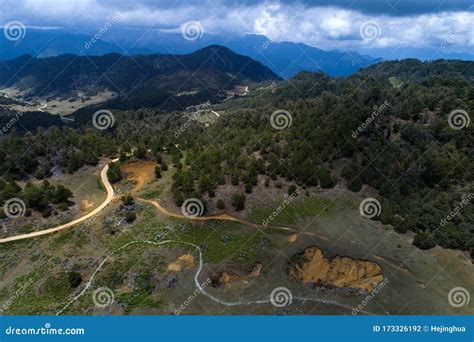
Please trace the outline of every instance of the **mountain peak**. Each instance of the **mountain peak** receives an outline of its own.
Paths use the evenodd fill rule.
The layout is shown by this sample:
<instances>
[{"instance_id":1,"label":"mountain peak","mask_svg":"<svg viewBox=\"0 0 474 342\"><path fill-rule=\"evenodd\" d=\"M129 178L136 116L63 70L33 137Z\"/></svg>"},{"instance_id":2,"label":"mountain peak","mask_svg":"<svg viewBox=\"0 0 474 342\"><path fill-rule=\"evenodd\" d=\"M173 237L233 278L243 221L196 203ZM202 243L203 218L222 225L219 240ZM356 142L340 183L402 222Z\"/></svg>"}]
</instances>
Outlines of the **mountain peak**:
<instances>
[{"instance_id":1,"label":"mountain peak","mask_svg":"<svg viewBox=\"0 0 474 342\"><path fill-rule=\"evenodd\" d=\"M231 58L238 57L251 58L238 54L230 49L222 45L213 44L200 49L188 54L192 56L207 55L211 57L215 55L224 59L225 58Z\"/></svg>"},{"instance_id":2,"label":"mountain peak","mask_svg":"<svg viewBox=\"0 0 474 342\"><path fill-rule=\"evenodd\" d=\"M226 47L221 45L210 45L204 48L187 55L181 55L181 60L188 69L214 69L232 73L232 74L239 75L244 78L258 81L269 80L277 80L281 78L261 63L246 56L238 54Z\"/></svg>"}]
</instances>

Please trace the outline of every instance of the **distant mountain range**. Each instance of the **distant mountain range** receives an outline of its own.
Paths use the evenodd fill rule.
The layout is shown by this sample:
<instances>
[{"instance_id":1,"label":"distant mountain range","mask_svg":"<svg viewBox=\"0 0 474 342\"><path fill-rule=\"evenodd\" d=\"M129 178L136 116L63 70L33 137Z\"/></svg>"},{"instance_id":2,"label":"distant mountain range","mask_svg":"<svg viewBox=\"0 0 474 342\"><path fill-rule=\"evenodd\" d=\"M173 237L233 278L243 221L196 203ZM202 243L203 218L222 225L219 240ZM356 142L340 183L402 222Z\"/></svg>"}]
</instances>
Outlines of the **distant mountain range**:
<instances>
[{"instance_id":1,"label":"distant mountain range","mask_svg":"<svg viewBox=\"0 0 474 342\"><path fill-rule=\"evenodd\" d=\"M369 49L360 48L357 52L332 50L327 51L301 43L281 42L275 42L265 36L248 34L243 36L231 36L215 35L206 33L198 40L185 40L179 32L165 32L159 29L144 30L139 28L124 28L112 27L104 33L100 35L100 39L93 41L92 37L98 34L98 28L83 28L51 29L43 30L28 28L25 37L18 41L10 41L0 34L0 61L15 58L25 54L42 57L56 56L64 54L87 55L102 55L112 53L129 55L146 54L188 54L210 45L222 45L240 54L250 57L266 66L282 78L288 78L302 71L320 71L332 76L348 76L365 67L379 62L383 60L396 60L410 58L414 58L422 60L447 59L474 60L474 54L460 53L449 51L449 47L441 46L437 48L392 47Z\"/></svg>"},{"instance_id":2,"label":"distant mountain range","mask_svg":"<svg viewBox=\"0 0 474 342\"><path fill-rule=\"evenodd\" d=\"M25 54L42 57L56 56L64 54L89 55L101 55L111 53L117 53L129 55L162 53L169 54L187 54L198 50L210 45L222 45L238 53L249 57L262 63L282 78L288 78L301 71L321 71L332 76L347 76L362 68L380 61L379 59L349 51L345 52L337 51L326 51L301 43L279 42L273 42L264 36L256 35L235 36L231 37L217 35L205 34L201 39L194 41L185 40L180 33L170 33L157 30L125 29L115 28L107 32L101 40L91 43L92 36L97 32L93 29L82 29L76 32L62 29L46 30L28 29L24 38L16 42L8 41L1 35L0 40L0 59L6 60L18 57Z\"/></svg>"},{"instance_id":3,"label":"distant mountain range","mask_svg":"<svg viewBox=\"0 0 474 342\"><path fill-rule=\"evenodd\" d=\"M224 99L234 87L265 81L281 80L279 76L257 61L245 56L237 54L225 47L213 45L189 54L183 55L161 54L128 56L116 53L99 56L81 56L68 54L54 57L39 58L26 55L0 63L0 83L5 87L13 87L23 92L22 98L34 100L40 98L61 98L72 101L79 96L78 92L84 93L85 98L107 90L118 94L117 101L129 100L127 107L158 107L168 102L167 109L184 107L206 101L216 101Z\"/></svg>"}]
</instances>

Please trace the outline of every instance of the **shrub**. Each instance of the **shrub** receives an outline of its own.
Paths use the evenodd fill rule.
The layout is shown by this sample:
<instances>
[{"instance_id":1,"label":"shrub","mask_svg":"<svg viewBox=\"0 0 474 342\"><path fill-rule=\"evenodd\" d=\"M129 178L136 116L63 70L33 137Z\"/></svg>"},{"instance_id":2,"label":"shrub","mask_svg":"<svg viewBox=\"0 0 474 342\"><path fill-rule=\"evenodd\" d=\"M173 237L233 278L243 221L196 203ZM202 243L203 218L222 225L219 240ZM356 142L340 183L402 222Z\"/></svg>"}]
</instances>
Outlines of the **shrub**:
<instances>
[{"instance_id":1,"label":"shrub","mask_svg":"<svg viewBox=\"0 0 474 342\"><path fill-rule=\"evenodd\" d=\"M243 210L245 207L245 201L246 199L245 194L241 193L234 193L232 196L232 206L237 210Z\"/></svg>"},{"instance_id":2,"label":"shrub","mask_svg":"<svg viewBox=\"0 0 474 342\"><path fill-rule=\"evenodd\" d=\"M68 204L64 202L63 202L58 205L58 209L61 211L67 211L68 209Z\"/></svg>"},{"instance_id":3,"label":"shrub","mask_svg":"<svg viewBox=\"0 0 474 342\"><path fill-rule=\"evenodd\" d=\"M124 205L133 205L135 202L133 196L130 194L126 194L122 196L121 199Z\"/></svg>"},{"instance_id":4,"label":"shrub","mask_svg":"<svg viewBox=\"0 0 474 342\"><path fill-rule=\"evenodd\" d=\"M297 187L295 185L291 185L288 189L288 196L292 196L297 190Z\"/></svg>"},{"instance_id":5,"label":"shrub","mask_svg":"<svg viewBox=\"0 0 474 342\"><path fill-rule=\"evenodd\" d=\"M46 207L42 212L42 217L47 218L51 216L52 212L53 212L51 207Z\"/></svg>"},{"instance_id":6,"label":"shrub","mask_svg":"<svg viewBox=\"0 0 474 342\"><path fill-rule=\"evenodd\" d=\"M350 181L348 181L347 187L350 191L354 192L358 192L362 189L362 185L363 185L359 177L356 177Z\"/></svg>"},{"instance_id":7,"label":"shrub","mask_svg":"<svg viewBox=\"0 0 474 342\"><path fill-rule=\"evenodd\" d=\"M223 200L222 199L218 199L217 202L217 207L220 211L221 210L225 209L225 204Z\"/></svg>"},{"instance_id":8,"label":"shrub","mask_svg":"<svg viewBox=\"0 0 474 342\"><path fill-rule=\"evenodd\" d=\"M137 216L135 211L133 210L129 210L131 211L127 211L125 217L127 223L131 223L136 220Z\"/></svg>"},{"instance_id":9,"label":"shrub","mask_svg":"<svg viewBox=\"0 0 474 342\"><path fill-rule=\"evenodd\" d=\"M71 288L76 288L81 284L82 280L82 279L81 275L77 272L73 271L74 272L68 272L67 277L68 277L68 281Z\"/></svg>"},{"instance_id":10,"label":"shrub","mask_svg":"<svg viewBox=\"0 0 474 342\"><path fill-rule=\"evenodd\" d=\"M423 250L424 250L430 249L436 246L437 242L437 241L435 237L431 232L427 231L423 231L416 234L413 241L413 245Z\"/></svg>"},{"instance_id":11,"label":"shrub","mask_svg":"<svg viewBox=\"0 0 474 342\"><path fill-rule=\"evenodd\" d=\"M327 169L322 169L319 173L319 179L321 188L333 188L336 184L336 180L335 178L331 176L330 171Z\"/></svg>"},{"instance_id":12,"label":"shrub","mask_svg":"<svg viewBox=\"0 0 474 342\"><path fill-rule=\"evenodd\" d=\"M162 177L161 174L161 170L160 166L157 165L155 168L155 176L158 180L159 179Z\"/></svg>"},{"instance_id":13,"label":"shrub","mask_svg":"<svg viewBox=\"0 0 474 342\"><path fill-rule=\"evenodd\" d=\"M107 176L109 180L111 183L115 183L121 180L122 178L120 166L120 163L116 162L114 163L109 163L109 168L107 172Z\"/></svg>"}]
</instances>

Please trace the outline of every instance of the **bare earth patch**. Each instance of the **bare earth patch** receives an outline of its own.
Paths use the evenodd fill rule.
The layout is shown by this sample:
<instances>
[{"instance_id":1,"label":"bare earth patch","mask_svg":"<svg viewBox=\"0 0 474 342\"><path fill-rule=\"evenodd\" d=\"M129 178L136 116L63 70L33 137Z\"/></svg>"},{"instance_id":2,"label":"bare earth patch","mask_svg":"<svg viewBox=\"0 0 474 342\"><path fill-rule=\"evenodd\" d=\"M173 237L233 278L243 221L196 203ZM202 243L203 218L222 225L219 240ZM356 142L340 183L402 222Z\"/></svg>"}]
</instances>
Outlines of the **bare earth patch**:
<instances>
[{"instance_id":1,"label":"bare earth patch","mask_svg":"<svg viewBox=\"0 0 474 342\"><path fill-rule=\"evenodd\" d=\"M122 166L122 170L126 175L126 179L133 182L134 186L132 191L136 192L142 189L145 184L146 184L154 178L154 170L157 162L151 161L137 161L135 162L127 163Z\"/></svg>"},{"instance_id":2,"label":"bare earth patch","mask_svg":"<svg viewBox=\"0 0 474 342\"><path fill-rule=\"evenodd\" d=\"M241 285L248 284L250 280L260 277L263 268L263 264L257 261L249 272L241 269L226 270L218 272L217 275L211 277L212 286L216 288L221 288L228 289L236 285Z\"/></svg>"},{"instance_id":3,"label":"bare earth patch","mask_svg":"<svg viewBox=\"0 0 474 342\"><path fill-rule=\"evenodd\" d=\"M298 237L298 234L293 234L289 236L288 241L290 243L292 243L296 241Z\"/></svg>"},{"instance_id":4,"label":"bare earth patch","mask_svg":"<svg viewBox=\"0 0 474 342\"><path fill-rule=\"evenodd\" d=\"M80 207L81 211L86 211L94 206L94 202L87 200L82 200L81 205Z\"/></svg>"},{"instance_id":5,"label":"bare earth patch","mask_svg":"<svg viewBox=\"0 0 474 342\"><path fill-rule=\"evenodd\" d=\"M195 259L193 255L187 254L185 254L180 256L177 260L169 264L168 263L167 270L170 271L178 272L183 269L187 269L192 268L195 266Z\"/></svg>"},{"instance_id":6,"label":"bare earth patch","mask_svg":"<svg viewBox=\"0 0 474 342\"><path fill-rule=\"evenodd\" d=\"M344 257L336 256L331 260L325 257L320 249L316 247L307 247L302 254L298 256L298 260L288 266L288 272L289 278L303 283L315 283L320 285L324 284L340 288L350 288L364 290L368 292L372 291L375 285L383 280L382 268L377 264L369 261L353 259L348 257Z\"/></svg>"}]
</instances>

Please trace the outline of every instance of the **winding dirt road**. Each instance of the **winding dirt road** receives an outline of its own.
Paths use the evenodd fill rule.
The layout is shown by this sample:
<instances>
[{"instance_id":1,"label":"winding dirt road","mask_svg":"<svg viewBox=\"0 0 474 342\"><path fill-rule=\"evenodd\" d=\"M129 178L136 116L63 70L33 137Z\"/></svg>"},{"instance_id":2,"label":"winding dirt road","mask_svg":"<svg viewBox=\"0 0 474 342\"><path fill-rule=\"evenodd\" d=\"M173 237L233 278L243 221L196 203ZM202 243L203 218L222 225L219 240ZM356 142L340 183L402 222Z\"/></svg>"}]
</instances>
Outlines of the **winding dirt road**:
<instances>
[{"instance_id":1,"label":"winding dirt road","mask_svg":"<svg viewBox=\"0 0 474 342\"><path fill-rule=\"evenodd\" d=\"M107 172L109 168L108 164L101 170L101 183L105 186L107 193L107 198L96 208L92 211L72 221L59 226L29 233L12 236L6 238L0 239L0 243L3 243L31 238L42 236L63 230L84 222L98 214L111 202L114 197L114 190L107 177ZM299 230L293 227L277 226L268 226L266 227L260 224L246 221L228 214L224 214L209 216L189 217L170 211L161 205L158 201L139 198L138 200L152 205L159 211L166 216L184 219L190 219L196 221L204 221L215 220L239 222L246 225L256 228L275 228L302 234L315 236L315 237L327 240L327 238L318 234ZM118 157L110 162L115 162L119 160Z\"/></svg>"},{"instance_id":2,"label":"winding dirt road","mask_svg":"<svg viewBox=\"0 0 474 342\"><path fill-rule=\"evenodd\" d=\"M170 211L161 205L158 201L139 198L138 200L151 204L162 213L167 216L183 219L188 219L196 221L205 221L214 220L227 221L238 222L245 225L260 229L265 228L270 228L282 230L291 232L299 234L309 235L324 240L328 240L325 236L312 232L305 231L299 230L297 228L275 225L270 225L264 226L264 225L246 221L228 214L224 214L208 216L189 217L179 214Z\"/></svg>"},{"instance_id":3,"label":"winding dirt road","mask_svg":"<svg viewBox=\"0 0 474 342\"><path fill-rule=\"evenodd\" d=\"M109 168L108 163L102 170L100 175L102 184L105 186L107 192L107 196L105 200L96 208L92 211L85 215L65 224L52 228L19 235L17 235L1 239L0 238L0 243L3 243L31 238L32 238L60 231L81 223L89 219L98 214L111 202L114 197L114 191L112 186L108 180L107 176L107 172ZM118 161L118 158L111 161L114 162Z\"/></svg>"},{"instance_id":4,"label":"winding dirt road","mask_svg":"<svg viewBox=\"0 0 474 342\"><path fill-rule=\"evenodd\" d=\"M172 212L162 206L161 205L158 201L152 200L148 200L141 198L138 199L141 201L151 204L157 208L160 212L168 216L183 219L189 219L201 221L214 220L220 220L229 221L242 222L241 220L227 214L216 215L212 216L206 216L188 217Z\"/></svg>"}]
</instances>

